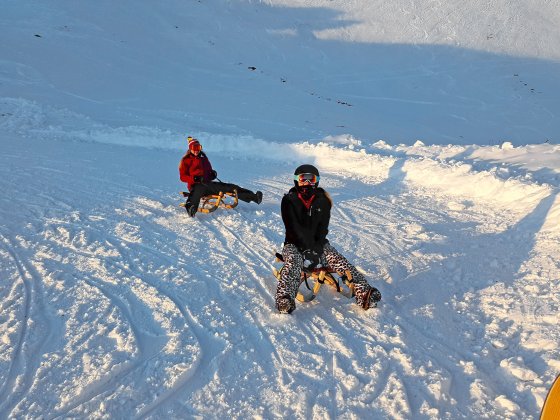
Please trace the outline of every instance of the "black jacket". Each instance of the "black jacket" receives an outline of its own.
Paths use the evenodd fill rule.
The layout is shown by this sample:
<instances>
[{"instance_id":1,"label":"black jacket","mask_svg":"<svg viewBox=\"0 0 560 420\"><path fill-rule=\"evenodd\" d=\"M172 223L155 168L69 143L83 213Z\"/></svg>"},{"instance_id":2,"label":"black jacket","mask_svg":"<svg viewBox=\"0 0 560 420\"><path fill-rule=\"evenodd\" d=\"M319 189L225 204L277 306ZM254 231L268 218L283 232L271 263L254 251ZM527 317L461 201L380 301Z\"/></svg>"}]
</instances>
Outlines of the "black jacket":
<instances>
[{"instance_id":1,"label":"black jacket","mask_svg":"<svg viewBox=\"0 0 560 420\"><path fill-rule=\"evenodd\" d=\"M301 251L309 250L313 250L320 254L323 252L323 247L328 241L326 237L328 233L328 227L330 219L330 212L332 205L331 199L325 191L321 188L317 188L314 200L313 199L309 211L298 196L297 190L294 186L283 198L281 204L281 212L286 231L285 242L293 244Z\"/></svg>"}]
</instances>

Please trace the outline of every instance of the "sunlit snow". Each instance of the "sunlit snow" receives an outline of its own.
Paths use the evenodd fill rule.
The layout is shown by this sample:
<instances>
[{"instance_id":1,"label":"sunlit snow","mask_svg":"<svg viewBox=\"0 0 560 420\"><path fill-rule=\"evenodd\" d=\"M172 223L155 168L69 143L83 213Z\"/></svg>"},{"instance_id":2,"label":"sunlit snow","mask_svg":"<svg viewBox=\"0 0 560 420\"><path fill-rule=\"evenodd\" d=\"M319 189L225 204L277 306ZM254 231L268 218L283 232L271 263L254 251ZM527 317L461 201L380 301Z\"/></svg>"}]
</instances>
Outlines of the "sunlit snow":
<instances>
[{"instance_id":1,"label":"sunlit snow","mask_svg":"<svg viewBox=\"0 0 560 420\"><path fill-rule=\"evenodd\" d=\"M560 372L560 189L560 101L560 7L546 0L452 2L357 0L241 0L99 1L93 2L0 0L0 414L0 418L159 418L537 419L551 383ZM384 295L379 307L365 311L326 285L311 303L299 303L293 315L279 315L275 309L274 252L281 249L284 233L279 207L296 165L313 163L321 171L321 184L334 199L329 239ZM188 218L181 204L177 167L189 135L199 138L221 180L264 192L263 202Z\"/></svg>"}]
</instances>

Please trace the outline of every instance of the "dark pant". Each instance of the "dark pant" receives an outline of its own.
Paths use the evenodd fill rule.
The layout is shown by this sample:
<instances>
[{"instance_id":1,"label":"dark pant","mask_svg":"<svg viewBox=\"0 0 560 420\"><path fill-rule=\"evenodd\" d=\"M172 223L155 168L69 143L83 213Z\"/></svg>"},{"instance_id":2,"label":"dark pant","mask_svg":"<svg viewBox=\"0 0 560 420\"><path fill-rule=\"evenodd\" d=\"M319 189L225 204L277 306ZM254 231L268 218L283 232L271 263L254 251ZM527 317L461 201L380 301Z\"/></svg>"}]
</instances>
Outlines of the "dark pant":
<instances>
[{"instance_id":1,"label":"dark pant","mask_svg":"<svg viewBox=\"0 0 560 420\"><path fill-rule=\"evenodd\" d=\"M226 192L233 193L236 189L239 200L246 202L257 201L257 195L251 191L234 184L219 182L207 182L205 183L199 183L195 184L189 194L187 202L198 208L201 198L208 195L216 195L221 192L226 193Z\"/></svg>"}]
</instances>

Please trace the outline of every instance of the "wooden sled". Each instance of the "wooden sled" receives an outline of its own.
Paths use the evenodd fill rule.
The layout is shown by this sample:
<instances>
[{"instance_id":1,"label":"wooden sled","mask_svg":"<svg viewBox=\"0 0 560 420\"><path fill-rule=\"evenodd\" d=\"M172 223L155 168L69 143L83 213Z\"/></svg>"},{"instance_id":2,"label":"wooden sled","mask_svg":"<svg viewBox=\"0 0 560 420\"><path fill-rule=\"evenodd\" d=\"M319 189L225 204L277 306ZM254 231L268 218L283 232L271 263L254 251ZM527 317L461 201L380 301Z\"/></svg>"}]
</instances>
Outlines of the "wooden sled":
<instances>
[{"instance_id":1,"label":"wooden sled","mask_svg":"<svg viewBox=\"0 0 560 420\"><path fill-rule=\"evenodd\" d=\"M305 284L307 291L305 294L299 289L295 299L301 302L310 302L316 297L322 285L326 283L336 289L336 291L348 298L355 297L354 289L354 285L351 274L348 270L344 273L339 273L327 267L319 267L310 271L305 269L302 272L300 287L301 290L301 284ZM274 267L273 272L278 281L282 272L283 266L278 270ZM284 262L281 253L275 253L276 262ZM312 288L309 283L309 280L314 282Z\"/></svg>"},{"instance_id":2,"label":"wooden sled","mask_svg":"<svg viewBox=\"0 0 560 420\"><path fill-rule=\"evenodd\" d=\"M232 192L221 192L216 195L208 195L201 198L199 206L197 211L203 213L210 213L215 211L220 207L228 209L234 209L238 204L238 200L237 189ZM188 198L189 192L182 191L181 194L184 198ZM180 206L185 208L186 204L185 203L181 203Z\"/></svg>"}]
</instances>

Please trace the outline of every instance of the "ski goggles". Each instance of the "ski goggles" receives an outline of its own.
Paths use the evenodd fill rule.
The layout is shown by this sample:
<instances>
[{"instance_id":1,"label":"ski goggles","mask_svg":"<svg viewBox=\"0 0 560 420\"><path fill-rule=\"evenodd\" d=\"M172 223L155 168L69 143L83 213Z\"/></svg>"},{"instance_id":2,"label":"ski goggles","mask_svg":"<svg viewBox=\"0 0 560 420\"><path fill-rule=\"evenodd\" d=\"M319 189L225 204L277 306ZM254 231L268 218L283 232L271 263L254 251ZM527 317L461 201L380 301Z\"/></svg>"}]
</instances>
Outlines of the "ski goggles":
<instances>
[{"instance_id":1,"label":"ski goggles","mask_svg":"<svg viewBox=\"0 0 560 420\"><path fill-rule=\"evenodd\" d=\"M320 176L310 173L304 173L300 174L294 175L294 180L298 182L298 184L317 184L319 181Z\"/></svg>"},{"instance_id":2,"label":"ski goggles","mask_svg":"<svg viewBox=\"0 0 560 420\"><path fill-rule=\"evenodd\" d=\"M189 150L190 148L191 152L199 152L202 150L202 146L196 141L192 141L189 145Z\"/></svg>"}]
</instances>

